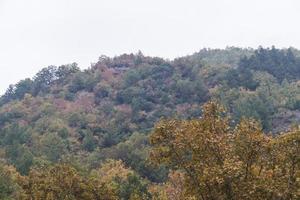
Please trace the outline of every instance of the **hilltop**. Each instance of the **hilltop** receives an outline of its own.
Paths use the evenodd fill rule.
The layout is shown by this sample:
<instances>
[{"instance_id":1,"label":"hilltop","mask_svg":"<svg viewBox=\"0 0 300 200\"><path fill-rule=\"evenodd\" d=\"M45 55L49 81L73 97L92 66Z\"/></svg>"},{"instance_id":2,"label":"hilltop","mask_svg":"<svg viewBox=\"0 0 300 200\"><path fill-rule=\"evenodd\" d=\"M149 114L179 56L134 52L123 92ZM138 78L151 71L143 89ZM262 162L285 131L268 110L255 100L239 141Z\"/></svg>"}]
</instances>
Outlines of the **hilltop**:
<instances>
[{"instance_id":1,"label":"hilltop","mask_svg":"<svg viewBox=\"0 0 300 200\"><path fill-rule=\"evenodd\" d=\"M141 177L152 182L163 182L167 177L167 169L163 167L154 167L148 163L149 147L148 136L155 124L162 118L191 119L202 117L201 105L210 100L215 100L224 105L231 115L231 123L236 124L244 117L256 119L261 123L265 133L277 134L288 129L295 124L300 124L300 52L294 48L284 49L269 48L247 49L231 47L224 49L203 49L192 55L169 60L161 58L144 56L141 52L134 54L124 54L113 58L101 56L98 61L86 70L80 70L76 63L59 66L50 66L42 69L32 78L28 78L10 86L0 100L0 156L6 163L14 166L20 174L27 175L31 167L38 166L50 166L55 163L64 162L70 163L83 171L95 169L107 159L120 160Z\"/></svg>"}]
</instances>

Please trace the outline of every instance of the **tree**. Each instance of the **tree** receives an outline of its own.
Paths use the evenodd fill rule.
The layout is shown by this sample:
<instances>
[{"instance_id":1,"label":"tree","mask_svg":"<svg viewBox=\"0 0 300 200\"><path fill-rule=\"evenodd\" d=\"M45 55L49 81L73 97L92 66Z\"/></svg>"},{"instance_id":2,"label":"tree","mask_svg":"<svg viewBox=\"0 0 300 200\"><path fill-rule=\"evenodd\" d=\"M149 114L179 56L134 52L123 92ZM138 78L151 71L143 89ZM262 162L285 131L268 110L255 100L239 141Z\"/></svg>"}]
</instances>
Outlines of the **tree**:
<instances>
[{"instance_id":1,"label":"tree","mask_svg":"<svg viewBox=\"0 0 300 200\"><path fill-rule=\"evenodd\" d=\"M25 146L19 145L21 144L12 144L14 145L9 145L5 150L6 156L11 164L14 165L18 172L20 172L20 174L28 174L29 171L31 166L33 165L33 156L29 149Z\"/></svg>"},{"instance_id":2,"label":"tree","mask_svg":"<svg viewBox=\"0 0 300 200\"><path fill-rule=\"evenodd\" d=\"M92 132L88 131L86 131L83 141L83 145L84 149L91 152L96 148L97 144L94 137L93 136Z\"/></svg>"},{"instance_id":3,"label":"tree","mask_svg":"<svg viewBox=\"0 0 300 200\"><path fill-rule=\"evenodd\" d=\"M291 130L275 138L270 142L269 146L269 150L271 155L267 161L269 165L264 166L268 172L268 175L272 177L272 180L269 180L269 184L265 186L265 190L273 190L272 196L279 197L282 199L299 199L300 197L299 191L300 183L300 131L300 127L296 128L296 127Z\"/></svg>"},{"instance_id":4,"label":"tree","mask_svg":"<svg viewBox=\"0 0 300 200\"><path fill-rule=\"evenodd\" d=\"M23 191L20 197L21 200L29 200L33 199L38 200L45 200L43 199L52 200L88 200L92 199L101 200L114 200L116 199L113 193L108 190L105 185L95 185L93 181L87 178L82 176L78 173L76 169L66 164L59 164L46 168L32 169L27 177L21 177L17 180Z\"/></svg>"},{"instance_id":5,"label":"tree","mask_svg":"<svg viewBox=\"0 0 300 200\"><path fill-rule=\"evenodd\" d=\"M62 156L66 152L67 146L61 138L54 133L49 133L45 135L41 138L40 144L41 142L41 146L40 148L42 155L45 155L48 160L53 162L57 162Z\"/></svg>"},{"instance_id":6,"label":"tree","mask_svg":"<svg viewBox=\"0 0 300 200\"><path fill-rule=\"evenodd\" d=\"M80 72L75 73L73 78L72 78L71 82L68 87L69 91L73 93L75 93L81 90L92 91L98 80L93 76L95 74L91 74L87 72L82 72L78 71Z\"/></svg>"},{"instance_id":7,"label":"tree","mask_svg":"<svg viewBox=\"0 0 300 200\"><path fill-rule=\"evenodd\" d=\"M79 72L80 70L77 63L73 63L68 65L63 65L59 67L58 68L55 73L55 76L62 82L66 81L63 79L66 79L72 74Z\"/></svg>"},{"instance_id":8,"label":"tree","mask_svg":"<svg viewBox=\"0 0 300 200\"><path fill-rule=\"evenodd\" d=\"M7 158L10 163L11 164L15 166L18 171L22 174L27 174L30 168L33 163L33 156L29 149L26 145L31 139L27 127L22 127L17 124L11 124L13 125L7 127L0 132L2 138L0 138L1 143L5 148L5 153Z\"/></svg>"},{"instance_id":9,"label":"tree","mask_svg":"<svg viewBox=\"0 0 300 200\"><path fill-rule=\"evenodd\" d=\"M150 199L151 196L147 189L148 185L146 181L145 181L132 170L124 165L122 161L118 160L108 160L104 162L98 170L93 170L91 174L93 180L99 184L103 184L106 183L111 190L117 192L119 199L129 200Z\"/></svg>"},{"instance_id":10,"label":"tree","mask_svg":"<svg viewBox=\"0 0 300 200\"><path fill-rule=\"evenodd\" d=\"M49 92L50 87L58 77L56 75L57 67L55 66L50 66L46 68L44 68L36 74L33 80L33 94L34 96L38 95L39 92L45 93Z\"/></svg>"},{"instance_id":11,"label":"tree","mask_svg":"<svg viewBox=\"0 0 300 200\"><path fill-rule=\"evenodd\" d=\"M18 189L17 184L15 181L15 177L13 177L18 175L18 174L12 166L9 166L1 164L0 167L0 199L7 200L12 200L16 198Z\"/></svg>"},{"instance_id":12,"label":"tree","mask_svg":"<svg viewBox=\"0 0 300 200\"><path fill-rule=\"evenodd\" d=\"M200 199L221 198L232 198L232 187L230 174L227 175L229 169L225 169L224 165L234 161L228 158L229 149L227 146L229 139L229 124L228 119L222 116L224 111L222 107L213 102L204 105L203 116L201 120L182 121L176 120L172 120L168 121L164 120L157 124L154 132L151 136L150 140L153 146L152 159L158 163L164 163L172 168L177 169L184 170L186 177L186 193L188 193L196 196ZM223 192L221 188L224 188Z\"/></svg>"},{"instance_id":13,"label":"tree","mask_svg":"<svg viewBox=\"0 0 300 200\"><path fill-rule=\"evenodd\" d=\"M19 81L16 85L15 87L14 94L15 98L18 99L23 99L26 93L30 94L32 93L33 85L33 81L31 79L27 78L27 79Z\"/></svg>"},{"instance_id":14,"label":"tree","mask_svg":"<svg viewBox=\"0 0 300 200\"><path fill-rule=\"evenodd\" d=\"M9 85L8 89L5 91L4 96L3 94L0 98L0 105L4 105L4 104L9 102L14 99L14 94L15 86L11 84L12 85Z\"/></svg>"},{"instance_id":15,"label":"tree","mask_svg":"<svg viewBox=\"0 0 300 200\"><path fill-rule=\"evenodd\" d=\"M297 189L300 185L300 159L299 155L300 147L300 130L296 129L274 138L264 134L259 123L251 119L242 119L236 127L231 127L229 119L221 106L214 102L209 102L203 106L203 115L201 119L197 120L163 120L156 125L155 129L150 138L153 148L151 154L153 162L167 164L171 169L183 171L184 177L184 193L186 197L192 197L196 199L287 199L299 199L300 195Z\"/></svg>"}]
</instances>

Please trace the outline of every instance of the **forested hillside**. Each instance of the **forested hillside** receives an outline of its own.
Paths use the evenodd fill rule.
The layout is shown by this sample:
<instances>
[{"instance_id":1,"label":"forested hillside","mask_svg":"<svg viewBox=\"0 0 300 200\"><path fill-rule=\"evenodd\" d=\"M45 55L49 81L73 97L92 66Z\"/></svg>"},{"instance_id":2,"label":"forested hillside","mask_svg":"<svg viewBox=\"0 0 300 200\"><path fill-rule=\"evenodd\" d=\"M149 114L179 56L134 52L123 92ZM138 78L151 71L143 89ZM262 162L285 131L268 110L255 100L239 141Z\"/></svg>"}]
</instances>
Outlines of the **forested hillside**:
<instances>
[{"instance_id":1,"label":"forested hillside","mask_svg":"<svg viewBox=\"0 0 300 200\"><path fill-rule=\"evenodd\" d=\"M188 178L183 173L198 171L188 168L201 163L198 159L186 163L188 147L186 139L193 135L192 130L198 133L205 132L209 138L214 131L205 131L212 124L200 125L205 118L205 112L213 112L206 102L218 102L230 118L225 124L219 124L220 133L228 128L229 135L237 135L234 141L221 136L216 139L220 142L220 149L229 154L220 156L230 163L240 162L240 168L228 168L229 172L220 171L224 164L218 164L215 173L230 174L239 173L245 161L239 153L245 150L243 131L252 132L245 124L250 123L249 127L253 126L257 134L253 136L265 148L264 153L256 149L255 158L247 170L255 170L264 165L271 169L261 169L263 176L254 176L258 182L252 181L238 188L239 179L235 179L235 189L248 193L255 191L247 191L247 187L266 181L270 185L277 185L267 178L272 168L270 163L260 162L263 157L272 160L267 151L270 140L277 144L273 152L280 152L285 140L289 152L290 141L281 136L284 131L298 140L298 131L289 128L300 125L300 53L296 48L282 49L271 48L245 49L231 47L223 50L217 49L203 49L192 55L169 60L145 56L140 52L136 54L126 54L111 58L103 56L87 70L80 70L76 63L59 66L51 66L44 68L33 77L22 80L8 88L6 92L0 99L0 155L2 163L0 167L0 199L65 199L69 195L68 199L182 199L182 194L188 199L224 199L257 198L235 195L236 191L226 192L221 189L213 189L210 194L201 182L198 188L204 188L201 192L191 186L196 184L189 173ZM178 152L182 165L175 161L173 153L166 153L171 146L183 150ZM213 174L199 175L199 179L211 179L210 187L215 187L220 180L212 179ZM165 133L176 132L176 127L182 127L183 133L178 134L179 139L166 137ZM280 197L281 190L273 190L273 197L260 195L267 199L275 199ZM208 170L216 161L207 161L208 165L199 169ZM289 156L283 154L278 166L283 166L283 159ZM179 187L188 184L190 191ZM284 196L288 200L294 190ZM264 193L267 189L262 186L260 192ZM148 137L152 132L151 145ZM235 154L227 149L236 149ZM201 154L200 159L208 158ZM207 152L212 157L217 156Z\"/></svg>"}]
</instances>

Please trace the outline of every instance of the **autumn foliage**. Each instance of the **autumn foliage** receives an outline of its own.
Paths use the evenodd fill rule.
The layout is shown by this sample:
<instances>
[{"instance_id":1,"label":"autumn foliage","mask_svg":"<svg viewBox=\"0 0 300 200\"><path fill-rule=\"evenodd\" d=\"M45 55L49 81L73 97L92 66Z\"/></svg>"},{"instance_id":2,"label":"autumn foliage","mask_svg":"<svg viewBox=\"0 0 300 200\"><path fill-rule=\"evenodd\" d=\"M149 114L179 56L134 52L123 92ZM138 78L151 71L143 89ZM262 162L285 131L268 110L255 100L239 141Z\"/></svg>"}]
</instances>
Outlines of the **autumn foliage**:
<instances>
[{"instance_id":1,"label":"autumn foliage","mask_svg":"<svg viewBox=\"0 0 300 200\"><path fill-rule=\"evenodd\" d=\"M151 157L155 163L164 164L184 174L184 198L187 199L260 199L300 199L300 188L300 129L294 129L275 137L264 134L259 123L251 119L242 119L239 124L233 127L232 122L222 106L212 101L207 103L203 107L203 116L201 119L185 120L163 120L157 124L153 133L150 139L153 146Z\"/></svg>"},{"instance_id":2,"label":"autumn foliage","mask_svg":"<svg viewBox=\"0 0 300 200\"><path fill-rule=\"evenodd\" d=\"M146 56L140 52L136 54L125 54L114 57L102 56L88 68L81 70L75 63L58 66L49 66L42 69L33 77L22 80L8 87L7 91L0 98L0 199L10 200L14 199L35 200L73 199L176 200L193 199L300 199L298 192L299 185L299 151L298 147L299 129L288 129L291 125L300 123L300 51L293 48L286 49L266 48L243 48L229 47L225 49L203 49L191 55L177 58L173 60Z\"/></svg>"}]
</instances>

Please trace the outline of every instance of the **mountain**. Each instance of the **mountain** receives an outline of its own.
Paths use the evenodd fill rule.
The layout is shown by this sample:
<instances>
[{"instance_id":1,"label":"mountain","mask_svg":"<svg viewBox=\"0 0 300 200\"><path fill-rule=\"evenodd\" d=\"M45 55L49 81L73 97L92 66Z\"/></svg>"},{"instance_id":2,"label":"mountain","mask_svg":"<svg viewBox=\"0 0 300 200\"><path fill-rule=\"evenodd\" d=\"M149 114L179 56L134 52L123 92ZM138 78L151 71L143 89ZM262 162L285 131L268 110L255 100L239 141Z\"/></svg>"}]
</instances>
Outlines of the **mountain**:
<instances>
[{"instance_id":1,"label":"mountain","mask_svg":"<svg viewBox=\"0 0 300 200\"><path fill-rule=\"evenodd\" d=\"M134 54L125 54L112 58L103 56L87 70L80 70L76 63L59 66L51 66L44 68L33 77L22 80L8 88L6 92L0 99L0 156L4 163L14 166L20 175L28 175L30 168L46 166L52 166L56 163L65 162L69 163L80 171L89 171L95 169L108 160L120 160L125 164L117 164L132 170L141 179L156 183L164 182L167 178L167 168L154 166L148 161L150 147L148 137L154 126L161 118L191 119L202 117L201 105L210 100L215 100L224 105L231 115L231 124L237 124L244 117L256 119L261 122L264 131L275 135L290 128L294 124L300 124L300 52L295 48L283 49L270 48L246 49L230 47L225 49L203 49L192 55L169 60L161 58L144 56L141 52Z\"/></svg>"}]
</instances>

